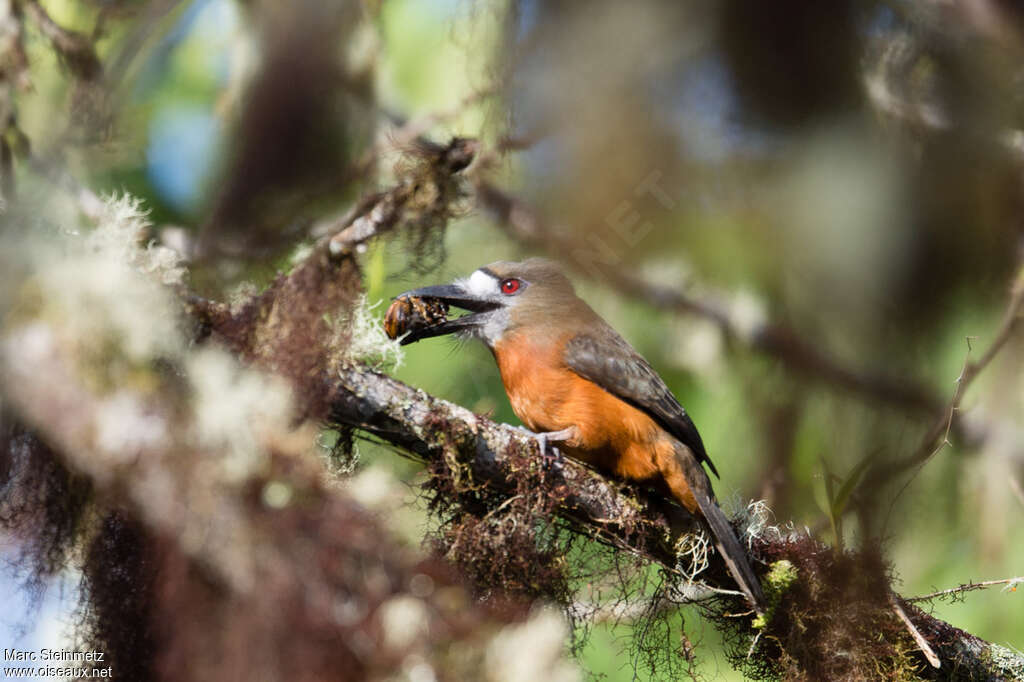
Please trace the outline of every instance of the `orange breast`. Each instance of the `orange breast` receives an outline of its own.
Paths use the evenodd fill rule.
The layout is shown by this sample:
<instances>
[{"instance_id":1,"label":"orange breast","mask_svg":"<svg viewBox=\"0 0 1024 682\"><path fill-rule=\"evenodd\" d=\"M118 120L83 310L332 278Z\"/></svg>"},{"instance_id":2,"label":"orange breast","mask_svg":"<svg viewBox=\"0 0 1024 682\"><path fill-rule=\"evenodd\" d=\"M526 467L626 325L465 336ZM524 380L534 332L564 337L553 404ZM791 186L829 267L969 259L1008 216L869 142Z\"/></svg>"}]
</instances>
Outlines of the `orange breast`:
<instances>
[{"instance_id":1,"label":"orange breast","mask_svg":"<svg viewBox=\"0 0 1024 682\"><path fill-rule=\"evenodd\" d=\"M651 417L570 370L562 360L562 349L568 336L543 343L537 343L520 334L495 344L494 353L513 410L528 428L536 432L558 431L570 427L577 427L577 438L559 445L559 449L569 455L627 480L658 485L665 488L691 510L697 505L681 476L672 438Z\"/></svg>"}]
</instances>

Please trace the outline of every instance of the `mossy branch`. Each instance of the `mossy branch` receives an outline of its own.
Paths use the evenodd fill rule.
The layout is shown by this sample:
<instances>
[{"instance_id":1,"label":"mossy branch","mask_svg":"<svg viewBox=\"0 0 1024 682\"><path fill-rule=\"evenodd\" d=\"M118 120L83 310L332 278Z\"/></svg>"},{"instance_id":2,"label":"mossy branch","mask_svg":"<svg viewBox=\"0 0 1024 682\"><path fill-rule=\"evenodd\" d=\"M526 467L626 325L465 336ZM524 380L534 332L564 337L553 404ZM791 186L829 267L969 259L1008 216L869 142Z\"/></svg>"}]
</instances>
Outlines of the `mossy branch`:
<instances>
[{"instance_id":1,"label":"mossy branch","mask_svg":"<svg viewBox=\"0 0 1024 682\"><path fill-rule=\"evenodd\" d=\"M519 429L492 421L455 404L436 398L385 375L356 366L348 366L341 369L331 397L331 420L340 425L353 426L401 448L425 462L453 456L475 484L490 487L498 493L514 490L513 478L523 467L545 467L546 484L562 498L558 509L568 522L626 550L640 553L673 570L675 565L674 541L680 534L697 532L700 526L687 511L673 504L649 499L642 491L611 481L577 461L567 458L541 459L536 441ZM722 565L720 586L725 587L725 569Z\"/></svg>"},{"instance_id":2,"label":"mossy branch","mask_svg":"<svg viewBox=\"0 0 1024 682\"><path fill-rule=\"evenodd\" d=\"M736 666L758 676L841 669L851 673L850 665L869 664L899 679L1020 679L1024 674L1024 656L980 639L922 611L894 594L891 575L873 552L838 554L805 535L770 529L751 538L750 545L757 569L771 585L779 584L771 620L760 624L728 612L728 607L708 611L727 639L748 641L747 657L733 656ZM456 460L475 485L491 489L495 506L514 495L516 471L531 462L543 466L536 442L520 430L497 423L382 374L356 366L342 367L330 392L331 422L358 428L425 461ZM697 522L682 509L636 489L617 484L572 459L559 459L546 467L550 489L558 495L556 514L572 526L621 549L676 571L675 539L698 528ZM929 664L904 623L893 614L894 599L941 662L937 670ZM725 569L716 555L702 578L715 588L731 588ZM773 580L771 566L786 566L786 581ZM720 593L716 598L734 608L739 603ZM837 640L861 636L862 640Z\"/></svg>"}]
</instances>

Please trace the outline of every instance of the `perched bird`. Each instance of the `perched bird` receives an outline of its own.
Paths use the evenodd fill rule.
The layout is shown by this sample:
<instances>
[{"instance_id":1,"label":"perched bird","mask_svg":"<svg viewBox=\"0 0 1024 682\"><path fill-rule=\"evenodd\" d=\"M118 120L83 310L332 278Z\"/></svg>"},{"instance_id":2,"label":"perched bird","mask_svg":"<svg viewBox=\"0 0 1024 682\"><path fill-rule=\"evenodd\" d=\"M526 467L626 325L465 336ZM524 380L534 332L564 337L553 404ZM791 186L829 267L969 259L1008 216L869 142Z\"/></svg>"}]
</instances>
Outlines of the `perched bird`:
<instances>
[{"instance_id":1,"label":"perched bird","mask_svg":"<svg viewBox=\"0 0 1024 682\"><path fill-rule=\"evenodd\" d=\"M764 595L743 549L716 500L702 463L718 476L693 421L646 360L574 292L572 284L551 261L532 259L521 262L497 262L478 269L470 276L450 284L420 288L400 294L399 300L428 299L467 310L470 314L411 326L402 344L451 333L479 338L492 350L513 410L526 426L545 441L558 441L561 452L623 479L661 489L708 523L715 545L734 579L758 612L763 612Z\"/></svg>"}]
</instances>

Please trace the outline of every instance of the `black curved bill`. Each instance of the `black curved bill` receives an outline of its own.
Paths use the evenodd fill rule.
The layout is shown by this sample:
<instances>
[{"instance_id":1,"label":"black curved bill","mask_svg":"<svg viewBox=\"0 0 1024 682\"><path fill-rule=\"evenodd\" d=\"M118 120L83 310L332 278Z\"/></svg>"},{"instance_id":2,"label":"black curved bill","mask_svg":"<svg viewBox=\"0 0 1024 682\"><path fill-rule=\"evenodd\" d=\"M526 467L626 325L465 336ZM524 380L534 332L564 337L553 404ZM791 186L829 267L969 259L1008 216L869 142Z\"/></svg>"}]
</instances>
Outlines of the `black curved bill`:
<instances>
[{"instance_id":1,"label":"black curved bill","mask_svg":"<svg viewBox=\"0 0 1024 682\"><path fill-rule=\"evenodd\" d=\"M424 287L404 292L395 298L399 298L407 296L412 297L437 299L449 305L469 311L473 314L449 319L438 324L413 330L400 339L400 345L406 345L424 339L445 335L472 328L480 324L483 314L497 308L496 304L482 300L471 295L458 285L449 284Z\"/></svg>"}]
</instances>

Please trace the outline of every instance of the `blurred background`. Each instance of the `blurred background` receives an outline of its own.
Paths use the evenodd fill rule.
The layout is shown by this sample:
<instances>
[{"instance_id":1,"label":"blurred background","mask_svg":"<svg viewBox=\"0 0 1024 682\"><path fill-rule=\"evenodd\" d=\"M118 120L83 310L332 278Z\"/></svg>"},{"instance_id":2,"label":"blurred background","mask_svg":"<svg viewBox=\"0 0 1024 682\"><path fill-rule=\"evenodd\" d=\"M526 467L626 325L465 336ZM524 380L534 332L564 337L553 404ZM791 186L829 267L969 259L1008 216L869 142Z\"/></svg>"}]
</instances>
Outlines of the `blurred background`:
<instances>
[{"instance_id":1,"label":"blurred background","mask_svg":"<svg viewBox=\"0 0 1024 682\"><path fill-rule=\"evenodd\" d=\"M1024 245L1024 13L1000 0L849 2L598 2L369 0L343 3L65 1L10 4L3 26L4 193L58 212L80 198L65 173L95 193L130 192L151 208L154 237L193 255L193 286L224 300L242 286L264 286L321 224L343 214L357 199L394 181L420 135L444 145L453 135L480 139L482 152L467 173L465 194L446 230L432 223L375 241L361 257L367 300L381 317L390 297L411 287L448 281L491 261L543 255L563 262L582 296L650 360L694 419L722 476L715 487L728 511L763 498L779 524L808 529L828 543L880 542L907 597L968 582L1024 575L1024 342L1013 336L961 398L946 445L922 464L904 465L949 409L964 362L978 359L996 338ZM409 347L393 374L403 381L508 423L516 423L487 350L433 340ZM73 601L74 574L66 574L33 603L15 573L3 577L0 641L25 648L52 646ZM935 615L992 642L1024 650L1023 595L995 588L934 606ZM394 530L417 546L429 521L412 485L423 479L419 465L373 443L361 442L354 475L380 475L394 490ZM594 626L579 659L583 669L611 680L632 679L627 624ZM688 616L685 631L698 645L699 670L710 680L735 676L715 651L715 630ZM56 36L41 15L92 45L104 68L98 75L81 45ZM859 482L836 522L832 492L857 473Z\"/></svg>"}]
</instances>

